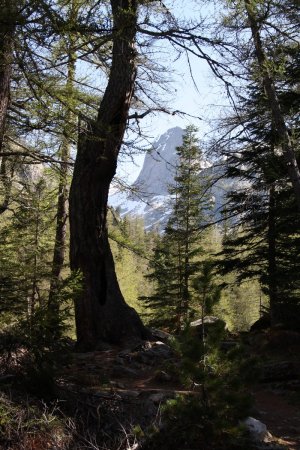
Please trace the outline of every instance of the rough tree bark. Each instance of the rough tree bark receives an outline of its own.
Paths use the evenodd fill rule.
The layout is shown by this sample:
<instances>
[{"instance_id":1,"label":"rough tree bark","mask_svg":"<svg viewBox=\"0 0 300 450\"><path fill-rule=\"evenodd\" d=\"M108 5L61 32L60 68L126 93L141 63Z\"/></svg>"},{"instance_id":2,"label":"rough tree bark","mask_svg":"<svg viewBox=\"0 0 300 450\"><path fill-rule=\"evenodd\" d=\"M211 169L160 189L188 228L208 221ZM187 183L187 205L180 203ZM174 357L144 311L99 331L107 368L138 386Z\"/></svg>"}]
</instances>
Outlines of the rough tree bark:
<instances>
[{"instance_id":1,"label":"rough tree bark","mask_svg":"<svg viewBox=\"0 0 300 450\"><path fill-rule=\"evenodd\" d=\"M268 100L272 117L277 133L281 140L281 144L283 155L285 159L288 173L290 179L293 187L297 204L300 212L300 172L292 142L280 105L273 79L269 69L270 65L266 55L264 51L261 39L259 24L256 17L255 8L255 4L249 0L245 0L245 6L255 48L262 81L266 96Z\"/></svg>"},{"instance_id":2,"label":"rough tree bark","mask_svg":"<svg viewBox=\"0 0 300 450\"><path fill-rule=\"evenodd\" d=\"M1 17L0 26L0 153L2 149L4 138L6 119L10 98L10 85L12 68L13 52L13 43L16 21L16 13L15 2L11 0L0 0ZM9 171L9 164L7 156L3 156L1 160L0 175L0 181L2 182L4 190L4 198L0 207L0 215L7 210L9 203L11 191L11 181Z\"/></svg>"},{"instance_id":3,"label":"rough tree bark","mask_svg":"<svg viewBox=\"0 0 300 450\"><path fill-rule=\"evenodd\" d=\"M14 171L14 165L9 159L9 157L5 156L4 155L1 159L0 168L0 179L3 189L3 199L0 205L0 215L2 214L8 209L11 196L12 187L12 183Z\"/></svg>"},{"instance_id":4,"label":"rough tree bark","mask_svg":"<svg viewBox=\"0 0 300 450\"><path fill-rule=\"evenodd\" d=\"M100 105L96 122L90 124L88 129L80 134L77 155L70 192L70 261L72 270L80 270L83 276L83 288L81 294L75 299L75 315L78 346L84 350L96 348L99 341L118 343L130 337L146 337L147 332L135 310L126 304L120 290L116 276L113 259L109 244L106 221L109 186L116 171L118 156L124 134L136 76L136 52L134 46L136 31L137 9L137 0L111 0L114 31L112 58L112 64L107 87Z\"/></svg>"},{"instance_id":5,"label":"rough tree bark","mask_svg":"<svg viewBox=\"0 0 300 450\"><path fill-rule=\"evenodd\" d=\"M6 117L10 98L10 85L12 65L13 39L15 28L15 13L14 2L10 0L0 0L1 13L0 36L0 152L2 148L5 128Z\"/></svg>"}]
</instances>

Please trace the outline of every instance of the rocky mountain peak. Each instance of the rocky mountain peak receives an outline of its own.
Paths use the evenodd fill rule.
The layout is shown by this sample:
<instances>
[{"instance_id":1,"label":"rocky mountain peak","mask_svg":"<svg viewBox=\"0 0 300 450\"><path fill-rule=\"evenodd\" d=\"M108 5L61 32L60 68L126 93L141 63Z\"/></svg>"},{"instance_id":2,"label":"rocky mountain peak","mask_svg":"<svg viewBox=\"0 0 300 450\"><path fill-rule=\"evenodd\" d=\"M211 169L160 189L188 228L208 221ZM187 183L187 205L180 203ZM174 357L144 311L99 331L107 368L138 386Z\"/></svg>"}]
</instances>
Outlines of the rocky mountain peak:
<instances>
[{"instance_id":1,"label":"rocky mountain peak","mask_svg":"<svg viewBox=\"0 0 300 450\"><path fill-rule=\"evenodd\" d=\"M157 139L147 153L140 173L136 180L132 186L133 189L131 193L119 192L114 192L109 198L109 204L115 208L118 208L123 216L127 214L141 216L144 218L146 230L155 227L162 230L166 224L172 210L168 188L173 183L177 158L176 148L182 144L182 139L184 131L181 127L175 127L168 130ZM218 180L212 186L211 192L214 209L213 213L217 219L220 217L220 212L226 192L232 187L233 181L221 178L224 171L223 163L221 161L212 163L203 159L201 163L206 175L212 179Z\"/></svg>"},{"instance_id":2,"label":"rocky mountain peak","mask_svg":"<svg viewBox=\"0 0 300 450\"><path fill-rule=\"evenodd\" d=\"M168 186L172 183L174 176L174 170L176 163L176 147L182 145L183 128L175 127L168 130L163 134L154 142L152 147L146 154L143 166L139 175L132 187L139 189L142 195L168 195Z\"/></svg>"}]
</instances>

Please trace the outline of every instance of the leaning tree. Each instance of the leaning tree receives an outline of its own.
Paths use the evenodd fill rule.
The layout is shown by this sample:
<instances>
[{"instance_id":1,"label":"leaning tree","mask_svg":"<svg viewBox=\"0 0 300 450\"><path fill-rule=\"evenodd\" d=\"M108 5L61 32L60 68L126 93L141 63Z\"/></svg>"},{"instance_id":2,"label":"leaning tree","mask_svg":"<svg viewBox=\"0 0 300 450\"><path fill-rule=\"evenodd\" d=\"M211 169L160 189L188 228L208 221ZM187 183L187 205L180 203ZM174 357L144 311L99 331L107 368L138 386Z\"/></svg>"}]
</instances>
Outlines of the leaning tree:
<instances>
[{"instance_id":1,"label":"leaning tree","mask_svg":"<svg viewBox=\"0 0 300 450\"><path fill-rule=\"evenodd\" d=\"M147 57L138 53L136 47L136 36L142 36L140 50L148 49L153 43L163 39L168 41L173 47L181 52L193 52L197 57L209 59L200 46L209 39L200 37L200 25L194 23L184 24L175 18L162 2L150 0L111 0L112 22L112 53L107 87L100 103L96 120L88 123L80 133L77 155L70 192L70 254L71 270L81 272L83 280L82 290L75 300L75 315L78 344L80 348L96 348L99 341L119 342L131 337L145 337L148 333L136 312L125 303L117 281L112 254L109 246L106 219L108 195L110 184L116 172L118 157L129 117L129 110L138 86L144 93L148 90L150 98L153 85L144 87L137 76L137 64L141 68ZM157 12L151 20L151 14L146 13L142 20L138 21L142 8L155 7ZM146 109L140 113L130 114L136 119L146 116L150 111ZM153 102L152 107L157 110L160 106ZM163 15L163 19L159 21L159 15ZM216 63L210 60L211 67Z\"/></svg>"},{"instance_id":2,"label":"leaning tree","mask_svg":"<svg viewBox=\"0 0 300 450\"><path fill-rule=\"evenodd\" d=\"M118 157L128 118L129 110L133 95L136 76L136 59L135 40L137 24L137 0L111 0L113 20L113 43L111 69L107 86L99 108L97 119L89 124L87 129L80 133L78 149L70 192L70 253L71 269L81 271L83 278L83 287L75 302L75 314L78 344L83 348L94 348L100 340L118 342L126 337L138 336L142 337L146 336L146 330L136 312L125 303L117 281L113 259L108 240L106 219L109 188L116 171Z\"/></svg>"},{"instance_id":3,"label":"leaning tree","mask_svg":"<svg viewBox=\"0 0 300 450\"><path fill-rule=\"evenodd\" d=\"M176 19L163 2L154 0L111 0L83 2L81 13L76 23L64 14L60 1L45 0L31 0L27 2L0 0L3 11L0 20L0 138L3 138L5 122L7 135L7 117L11 69L19 74L17 84L25 85L30 93L26 101L11 102L8 121L18 128L21 122L24 127L21 135L34 131L48 133L45 144L49 143L49 136L57 131L56 121L48 121L57 101L64 107L69 107L57 90L52 89L56 74L62 74L61 67L62 62L52 58L52 48L57 56L57 46L62 36L80 36L74 50L85 63L96 62L97 71L102 63L109 80L98 107L97 117L90 121L86 113L80 114L78 151L70 193L71 269L81 272L83 280L82 290L75 302L75 310L78 340L82 348L96 347L98 340L118 341L131 336L144 336L148 333L134 310L126 305L119 288L107 236L106 221L107 200L110 183L115 173L119 154L129 116L129 111L134 99L136 110L131 115L136 122L152 111L166 110L165 104L160 104L153 93L153 67L158 67L153 54L160 51L156 43L164 39L179 52L187 53L192 49L193 55L209 59L199 45L210 40L200 37L200 24ZM39 119L32 120L32 101L39 102ZM40 154L25 147L22 156L32 159ZM6 180L3 162L8 153L8 148L2 151L1 180ZM68 0L63 4L67 8L72 2ZM136 45L137 36L139 40L139 52ZM139 92L145 96L138 99ZM140 73L137 78L137 65ZM18 14L9 14L16 10Z\"/></svg>"}]
</instances>

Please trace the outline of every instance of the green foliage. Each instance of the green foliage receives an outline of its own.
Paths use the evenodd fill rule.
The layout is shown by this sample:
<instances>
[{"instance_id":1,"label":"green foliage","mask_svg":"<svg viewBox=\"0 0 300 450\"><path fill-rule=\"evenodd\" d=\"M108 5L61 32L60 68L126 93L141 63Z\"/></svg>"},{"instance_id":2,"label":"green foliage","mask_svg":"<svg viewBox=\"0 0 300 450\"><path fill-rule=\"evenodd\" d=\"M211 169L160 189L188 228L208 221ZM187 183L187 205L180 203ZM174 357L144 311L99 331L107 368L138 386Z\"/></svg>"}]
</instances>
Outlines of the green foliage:
<instances>
[{"instance_id":1,"label":"green foliage","mask_svg":"<svg viewBox=\"0 0 300 450\"><path fill-rule=\"evenodd\" d=\"M155 231L147 232L144 227L144 220L140 217L133 217L127 216L120 218L117 211L110 211L108 218L108 223L110 243L115 263L116 272L122 293L127 303L136 309L139 314L145 314L145 309L142 304L137 300L140 296L149 294L152 289L150 282L145 278L148 268L149 255L151 255L154 241L158 238Z\"/></svg>"},{"instance_id":2,"label":"green foliage","mask_svg":"<svg viewBox=\"0 0 300 450\"><path fill-rule=\"evenodd\" d=\"M22 387L40 398L49 399L55 398L56 393L55 386L55 380L59 373L59 367L62 362L66 360L69 348L69 342L63 338L53 340L53 328L51 323L49 327L47 311L36 311L34 319L35 321L30 328L25 325L22 330L21 339L22 344L28 349L28 357L24 361L22 369L24 370L24 378L22 381ZM66 331L64 323L60 320L56 327ZM67 315L61 317L65 320Z\"/></svg>"},{"instance_id":3,"label":"green foliage","mask_svg":"<svg viewBox=\"0 0 300 450\"><path fill-rule=\"evenodd\" d=\"M244 429L239 424L242 419L248 416L251 411L252 402L243 385L249 374L249 367L244 363L248 357L238 345L234 350L225 353L220 350L220 341L210 341L208 345L204 346L202 341L191 334L191 330L187 328L180 338L172 343L181 356L182 363L179 369L179 375L189 389L195 389L188 395L180 396L168 402L162 411L163 430L154 430L145 447L146 449L163 448L170 449L175 448L190 449L194 448L209 449L213 448L222 449L232 449L249 450L252 446Z\"/></svg>"},{"instance_id":4,"label":"green foliage","mask_svg":"<svg viewBox=\"0 0 300 450\"><path fill-rule=\"evenodd\" d=\"M220 301L221 295L221 286L216 284L215 281L214 264L212 260L207 260L201 263L201 272L197 277L193 279L193 286L198 295L198 298L200 302L202 313L202 317L208 314L211 314L214 306Z\"/></svg>"},{"instance_id":5,"label":"green foliage","mask_svg":"<svg viewBox=\"0 0 300 450\"><path fill-rule=\"evenodd\" d=\"M154 291L148 296L141 296L140 299L145 306L146 304L149 325L173 330L178 328L178 282L174 266L174 260L172 257L170 240L165 236L157 237L152 259L149 264L151 272L145 276L149 280L154 284Z\"/></svg>"},{"instance_id":6,"label":"green foliage","mask_svg":"<svg viewBox=\"0 0 300 450\"><path fill-rule=\"evenodd\" d=\"M69 341L66 337L69 328L70 318L72 314L69 301L76 296L81 287L80 277L71 276L64 284L57 298L61 306L58 313L55 313L55 322L47 306L42 306L36 307L29 317L21 318L12 325L6 327L0 336L1 340L1 355L6 361L6 370L17 371L22 387L35 394L47 399L53 395L55 386L54 379L58 376L60 363L67 356L70 345ZM16 358L19 359L17 365L15 362ZM16 356L21 352L20 358Z\"/></svg>"},{"instance_id":7,"label":"green foliage","mask_svg":"<svg viewBox=\"0 0 300 450\"><path fill-rule=\"evenodd\" d=\"M225 419L220 412L213 408L206 408L198 398L192 398L180 397L175 400L170 400L164 409L163 414L165 421L163 432L154 432L144 447L147 450L151 450L163 448L167 450L173 450L174 448L187 449L197 449L208 450L212 448L220 450L249 450L250 446L249 440L241 427L229 420L229 412ZM218 407L220 405L213 405Z\"/></svg>"},{"instance_id":8,"label":"green foliage","mask_svg":"<svg viewBox=\"0 0 300 450\"><path fill-rule=\"evenodd\" d=\"M172 330L180 331L182 324L191 318L193 294L191 284L192 279L200 270L199 258L203 253L202 242L204 237L200 227L205 223L209 209L208 181L204 179L201 170L201 153L196 135L197 129L190 125L184 132L182 146L177 148L178 160L174 182L169 191L173 199L172 212L163 236L157 240L152 262L149 264L151 272L147 277L155 283L155 290L152 295L141 298L150 310L151 319L150 324L157 326L165 326Z\"/></svg>"},{"instance_id":9,"label":"green foliage","mask_svg":"<svg viewBox=\"0 0 300 450\"><path fill-rule=\"evenodd\" d=\"M52 221L53 209L52 205L55 192L49 189L46 179L40 174L34 180L34 174L24 174L24 178L20 181L19 190L15 192L15 199L13 205L14 213L11 217L7 216L0 228L0 243L1 279L2 283L0 291L2 312L7 311L19 318L26 315L30 315L36 305L41 305L47 296L47 281L50 271L50 262L52 246L53 226Z\"/></svg>"},{"instance_id":10,"label":"green foliage","mask_svg":"<svg viewBox=\"0 0 300 450\"><path fill-rule=\"evenodd\" d=\"M57 311L53 311L48 308L48 297L49 291L54 230L53 223L53 203L56 193L55 185L49 172L40 168L35 174L30 171L24 173L23 177L19 173L19 181L14 191L13 214L5 216L0 231L0 237L1 285L0 291L1 299L1 324L3 330L1 336L1 353L6 361L7 369L16 370L24 376L23 384L30 390L34 390L45 397L49 396L53 393L54 383L54 375L62 350L66 348L67 341L63 338L68 331L71 320L71 304L81 286L81 279L79 274L73 274L62 281L56 296L57 303L59 307Z\"/></svg>"},{"instance_id":11,"label":"green foliage","mask_svg":"<svg viewBox=\"0 0 300 450\"><path fill-rule=\"evenodd\" d=\"M238 128L242 116L243 130L236 141L234 152L230 146L223 149L228 158L226 176L243 181L244 187L229 192L226 213L237 218L225 238L221 265L223 275L232 272L237 274L237 281L252 280L259 280L264 295L268 296L272 323L282 323L293 328L299 328L299 322L294 318L299 317L300 269L299 249L300 223L294 194L290 184L288 172L281 148L281 137L277 132L265 94L260 83L254 81L237 101L236 106L238 117L230 119ZM275 39L268 51L277 68L268 68L272 73L283 115L288 122L293 138L293 149L299 157L299 97L297 90L299 67L299 59L294 53L294 44L288 40L284 43ZM255 68L248 62L248 70L251 74Z\"/></svg>"},{"instance_id":12,"label":"green foliage","mask_svg":"<svg viewBox=\"0 0 300 450\"><path fill-rule=\"evenodd\" d=\"M257 320L258 320L262 312L268 306L268 300L267 296L263 294L260 284L257 280L245 281L242 283L237 282L235 273L234 272L223 277L224 285L220 301L213 309L214 313L225 321L228 327L231 332L248 331L251 325Z\"/></svg>"}]
</instances>

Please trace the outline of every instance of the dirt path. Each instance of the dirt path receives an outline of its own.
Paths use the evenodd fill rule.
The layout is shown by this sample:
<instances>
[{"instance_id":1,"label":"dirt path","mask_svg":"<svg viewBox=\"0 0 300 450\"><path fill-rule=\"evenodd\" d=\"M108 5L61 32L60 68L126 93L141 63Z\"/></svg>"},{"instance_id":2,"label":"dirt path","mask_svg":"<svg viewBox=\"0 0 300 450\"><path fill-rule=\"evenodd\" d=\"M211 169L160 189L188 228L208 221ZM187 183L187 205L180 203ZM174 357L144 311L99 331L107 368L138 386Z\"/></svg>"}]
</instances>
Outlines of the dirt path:
<instances>
[{"instance_id":1,"label":"dirt path","mask_svg":"<svg viewBox=\"0 0 300 450\"><path fill-rule=\"evenodd\" d=\"M133 404L132 409L142 416L151 410L154 418L157 413L157 407L163 399L171 398L178 393L190 395L199 395L199 392L185 390L179 381L170 376L165 368L165 363L172 360L175 365L178 358L169 347L161 342L156 342L146 347L123 350L119 348L113 348L103 351L99 351L88 354L74 354L73 361L65 372L70 381L77 383L80 388L85 387L87 391L98 396L123 398L124 413L129 414L126 408ZM286 389L280 391L275 389L273 383L262 383L250 389L254 395L257 413L253 416L265 424L274 438L274 442L282 445L291 450L300 450L300 410L298 397L298 406L292 402L293 398L293 391Z\"/></svg>"},{"instance_id":2,"label":"dirt path","mask_svg":"<svg viewBox=\"0 0 300 450\"><path fill-rule=\"evenodd\" d=\"M291 393L278 393L266 388L262 388L261 386L253 392L257 410L259 415L258 418L265 424L272 435L278 439L278 443L286 446L290 450L300 450L300 409L292 404L292 397Z\"/></svg>"}]
</instances>

